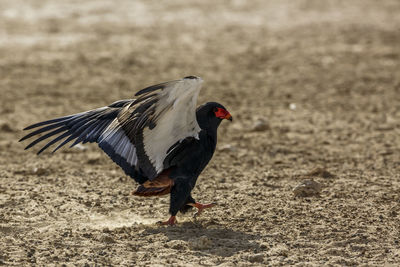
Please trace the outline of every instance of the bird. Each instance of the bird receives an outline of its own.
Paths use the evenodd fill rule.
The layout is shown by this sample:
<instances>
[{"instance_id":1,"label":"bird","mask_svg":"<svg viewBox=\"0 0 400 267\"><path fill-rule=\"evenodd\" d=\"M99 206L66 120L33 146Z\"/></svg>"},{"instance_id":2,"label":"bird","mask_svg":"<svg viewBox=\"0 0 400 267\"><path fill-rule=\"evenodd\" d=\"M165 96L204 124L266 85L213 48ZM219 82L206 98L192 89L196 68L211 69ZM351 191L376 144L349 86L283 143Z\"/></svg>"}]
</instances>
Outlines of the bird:
<instances>
[{"instance_id":1,"label":"bird","mask_svg":"<svg viewBox=\"0 0 400 267\"><path fill-rule=\"evenodd\" d=\"M197 107L197 99L204 79L194 76L187 76L181 79L174 80L150 86L138 91L132 99L120 100L106 106L83 112L36 123L23 129L26 130L36 129L21 138L20 142L30 138L37 137L24 148L28 149L46 139L50 141L38 151L38 155L52 145L62 140L53 150L53 153L71 141L70 148L81 143L95 143L129 176L139 184L136 190L131 193L135 196L142 197L162 196L170 193L169 219L165 221L159 221L160 225L175 225L177 221L176 217L178 212L184 213L194 207L198 210L195 216L200 215L204 209L213 207L215 203L203 204L196 201L191 195L198 178L213 156L217 143L217 130L220 124L224 119L232 121L232 116L223 105L216 102L207 102Z\"/></svg>"}]
</instances>

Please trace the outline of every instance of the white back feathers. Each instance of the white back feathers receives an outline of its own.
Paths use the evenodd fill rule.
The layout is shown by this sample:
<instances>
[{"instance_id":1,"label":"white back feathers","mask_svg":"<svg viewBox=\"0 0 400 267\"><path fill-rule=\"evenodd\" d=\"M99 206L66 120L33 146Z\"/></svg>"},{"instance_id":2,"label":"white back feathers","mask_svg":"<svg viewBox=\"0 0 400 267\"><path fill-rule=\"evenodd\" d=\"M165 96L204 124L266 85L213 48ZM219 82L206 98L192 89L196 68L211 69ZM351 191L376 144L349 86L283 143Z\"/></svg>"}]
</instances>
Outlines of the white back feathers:
<instances>
[{"instance_id":1,"label":"white back feathers","mask_svg":"<svg viewBox=\"0 0 400 267\"><path fill-rule=\"evenodd\" d=\"M148 127L143 130L143 141L145 151L158 174L163 170L163 162L170 147L176 143L188 137L194 137L198 139L198 135L200 128L196 119L196 109L197 99L203 82L201 78L186 78L169 83L163 90L158 93L158 100L155 104L155 127L151 129Z\"/></svg>"}]
</instances>

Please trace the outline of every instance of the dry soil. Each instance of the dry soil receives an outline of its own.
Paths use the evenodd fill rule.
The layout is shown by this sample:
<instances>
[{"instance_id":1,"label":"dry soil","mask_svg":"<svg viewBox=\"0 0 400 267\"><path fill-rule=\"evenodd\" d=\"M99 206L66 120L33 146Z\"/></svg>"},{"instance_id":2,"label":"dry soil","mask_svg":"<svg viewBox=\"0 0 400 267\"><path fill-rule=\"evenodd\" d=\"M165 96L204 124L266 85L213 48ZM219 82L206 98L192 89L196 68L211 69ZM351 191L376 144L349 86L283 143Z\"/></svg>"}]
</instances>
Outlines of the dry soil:
<instances>
[{"instance_id":1,"label":"dry soil","mask_svg":"<svg viewBox=\"0 0 400 267\"><path fill-rule=\"evenodd\" d=\"M215 266L296 265L399 265L400 258L400 2L396 0L313 1L309 0L236 1L131 1L127 0L113 1L98 0L76 1L0 1L0 264L20 266L27 265ZM136 91L148 85L183 77L189 75L201 76L205 81L198 103L214 100L223 103L235 118L233 123L224 122L220 127L218 148L212 161L200 177L193 193L197 200L219 204L195 220L192 213L178 216L179 225L172 227L160 227L154 223L167 218L169 198L141 199L129 195L137 185L94 144L36 156L37 148L24 152L25 143L17 143L24 134L22 128L35 122L100 107L119 99L132 98ZM298 186L305 180L314 180L304 185L318 185L299 193Z\"/></svg>"}]
</instances>

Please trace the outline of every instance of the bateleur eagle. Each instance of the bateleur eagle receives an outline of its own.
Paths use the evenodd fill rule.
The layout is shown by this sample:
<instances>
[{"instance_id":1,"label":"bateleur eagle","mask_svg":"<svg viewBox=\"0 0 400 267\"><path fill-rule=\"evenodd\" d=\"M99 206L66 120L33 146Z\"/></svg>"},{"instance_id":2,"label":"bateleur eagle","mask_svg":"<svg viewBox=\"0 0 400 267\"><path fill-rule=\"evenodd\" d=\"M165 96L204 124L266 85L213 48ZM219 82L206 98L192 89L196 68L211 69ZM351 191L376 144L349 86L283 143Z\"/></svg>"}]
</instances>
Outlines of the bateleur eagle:
<instances>
[{"instance_id":1,"label":"bateleur eagle","mask_svg":"<svg viewBox=\"0 0 400 267\"><path fill-rule=\"evenodd\" d=\"M23 130L39 128L23 137L20 141L42 134L24 149L27 149L48 138L55 137L37 152L38 154L59 141L64 140L52 151L54 152L72 140L71 148L79 143L96 142L103 151L131 177L140 184L133 195L146 197L151 196L160 196L170 193L170 218L161 224L172 225L176 223L176 215L178 211L185 212L195 206L198 210L197 215L201 213L203 209L213 206L213 204L202 204L195 201L191 195L197 179L212 157L216 147L217 139L217 129L223 119L233 120L230 114L220 103L210 102L206 103L196 108L197 99L203 80L199 77L189 76L182 79L162 83L145 88L136 93L134 99L121 100L107 106L76 114L37 123L27 127Z\"/></svg>"}]
</instances>

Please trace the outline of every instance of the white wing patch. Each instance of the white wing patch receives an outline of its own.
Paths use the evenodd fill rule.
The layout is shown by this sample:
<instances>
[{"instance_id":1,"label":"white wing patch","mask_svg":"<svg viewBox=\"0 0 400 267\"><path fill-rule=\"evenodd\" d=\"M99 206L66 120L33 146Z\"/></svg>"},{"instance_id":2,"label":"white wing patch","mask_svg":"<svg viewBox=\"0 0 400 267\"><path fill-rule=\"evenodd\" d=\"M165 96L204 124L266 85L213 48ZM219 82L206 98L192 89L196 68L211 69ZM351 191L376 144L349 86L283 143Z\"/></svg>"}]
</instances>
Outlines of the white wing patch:
<instances>
[{"instance_id":1,"label":"white wing patch","mask_svg":"<svg viewBox=\"0 0 400 267\"><path fill-rule=\"evenodd\" d=\"M157 116L156 125L153 129L145 128L143 131L143 140L145 151L156 170L159 174L163 169L163 163L169 148L177 142L189 137L194 137L198 139L198 134L201 130L196 119L196 108L197 98L201 88L203 80L200 78L195 79L182 79L168 86L161 91L159 99L156 104L155 116Z\"/></svg>"}]
</instances>

